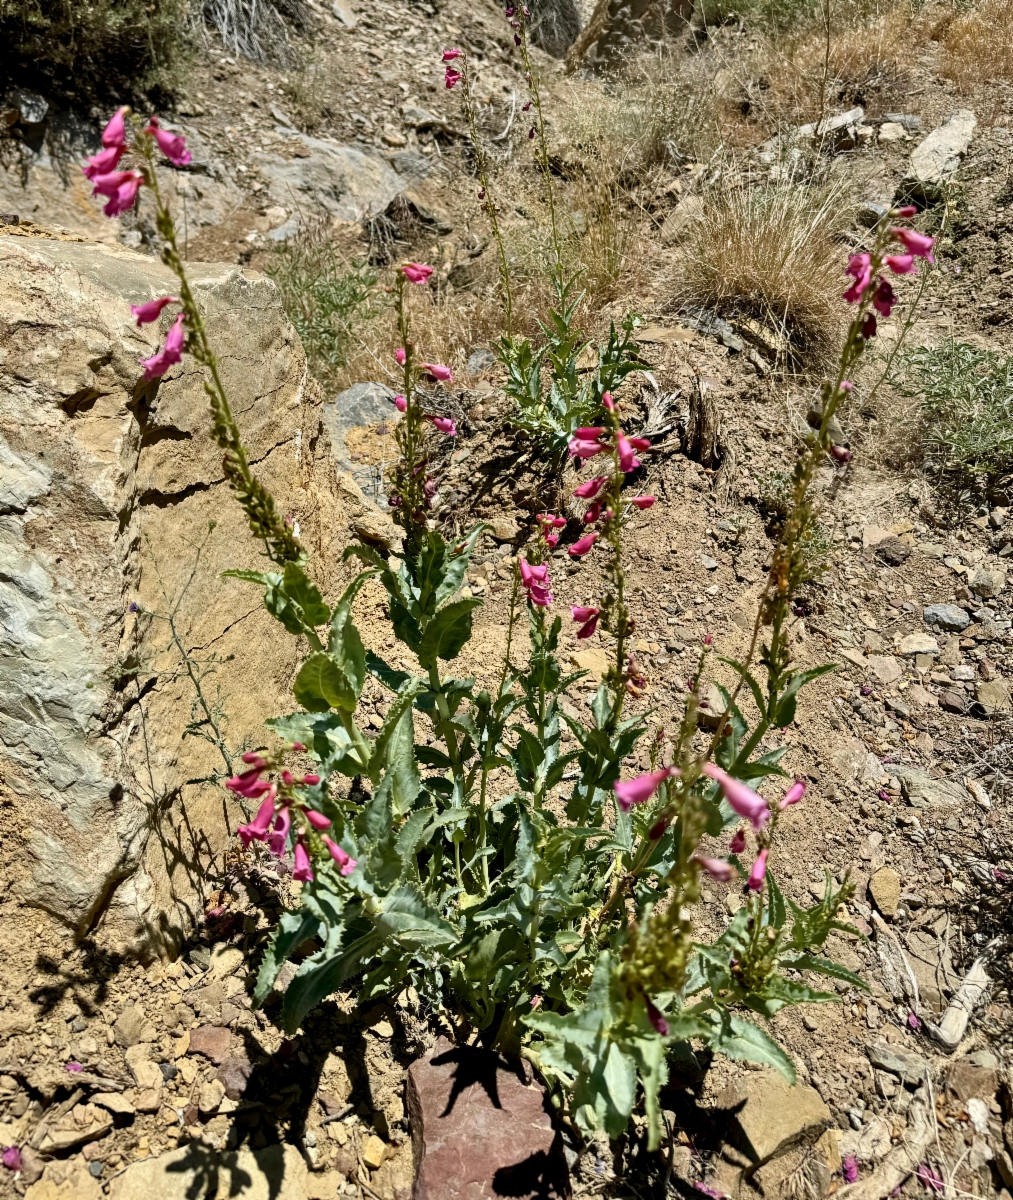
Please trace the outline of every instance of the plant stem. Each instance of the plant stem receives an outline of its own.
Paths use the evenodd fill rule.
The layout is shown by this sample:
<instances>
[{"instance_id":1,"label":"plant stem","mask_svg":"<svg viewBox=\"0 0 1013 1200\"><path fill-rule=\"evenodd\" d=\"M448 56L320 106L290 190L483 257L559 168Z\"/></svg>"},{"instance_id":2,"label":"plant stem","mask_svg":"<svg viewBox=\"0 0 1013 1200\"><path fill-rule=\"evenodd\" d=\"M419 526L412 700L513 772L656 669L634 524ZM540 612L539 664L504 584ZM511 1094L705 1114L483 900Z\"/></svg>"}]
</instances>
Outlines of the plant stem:
<instances>
[{"instance_id":1,"label":"plant stem","mask_svg":"<svg viewBox=\"0 0 1013 1200\"><path fill-rule=\"evenodd\" d=\"M555 271L558 276L562 271L562 253L556 215L554 191L550 169L544 118L537 75L532 68L528 44L525 9L522 5L516 10L519 26L520 48L530 93L536 113L536 127L539 145L538 158L545 185L547 201L549 209L555 261Z\"/></svg>"}]
</instances>

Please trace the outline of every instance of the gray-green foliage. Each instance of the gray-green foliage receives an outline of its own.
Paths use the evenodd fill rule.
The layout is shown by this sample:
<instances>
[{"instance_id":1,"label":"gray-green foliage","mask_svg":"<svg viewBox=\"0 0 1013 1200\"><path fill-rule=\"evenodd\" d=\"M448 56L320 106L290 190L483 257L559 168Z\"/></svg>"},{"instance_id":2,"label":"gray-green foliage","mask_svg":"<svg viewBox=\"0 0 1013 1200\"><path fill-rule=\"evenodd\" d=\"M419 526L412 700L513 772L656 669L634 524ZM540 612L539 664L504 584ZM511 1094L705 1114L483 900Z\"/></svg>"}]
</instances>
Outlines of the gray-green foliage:
<instances>
[{"instance_id":1,"label":"gray-green foliage","mask_svg":"<svg viewBox=\"0 0 1013 1200\"><path fill-rule=\"evenodd\" d=\"M284 914L265 952L254 996L258 1005L267 1001L284 960L311 943L281 1001L278 1023L294 1032L311 1008L353 977L360 1002L413 986L429 1003L468 1023L506 1053L525 1053L559 1091L581 1129L621 1134L641 1097L656 1146L661 1136L659 1097L670 1054L687 1055L691 1043L769 1064L793 1079L792 1062L747 1011L769 1018L786 1004L836 999L804 982L808 973L861 981L818 953L852 887L828 888L825 900L807 911L785 902L770 875L766 903L753 894L717 942L690 946L687 981L677 994L636 973L627 904L614 904L613 882L626 878L640 938L697 844L686 822L716 835L737 818L706 778L692 788L679 818L654 831L669 799L664 783L655 800L625 813L613 807L613 785L648 728L642 716L622 716L622 694L600 685L587 724L563 709L560 698L583 673L565 674L558 659L561 619L529 605L529 662L524 669L506 662L498 687L483 690L472 677L443 673L467 645L479 599L459 594L483 526L451 545L435 529L396 562L355 544L345 552L367 564L332 609L297 562L270 573L236 572L264 589L266 607L290 633L308 641L309 651L294 683L300 710L268 722L278 736L305 745L321 781L302 790L301 802L332 819L331 836L359 865L344 877L324 854L315 856L315 878L303 885L298 910ZM798 690L825 670L770 664L765 687L733 662L759 709L752 726L727 694L729 717L714 756L725 770L752 783L779 774L783 750L761 748L765 734L792 723ZM365 648L352 619L353 599L369 579L383 585L394 634L418 662L418 672L398 670ZM387 689L391 704L376 736L360 730L354 715L368 673ZM416 736L415 715L431 723L436 741ZM366 789L342 796L341 777L361 779ZM490 775L505 768L510 781L491 794ZM563 750L563 724L574 734L575 749Z\"/></svg>"},{"instance_id":2,"label":"gray-green foliage","mask_svg":"<svg viewBox=\"0 0 1013 1200\"><path fill-rule=\"evenodd\" d=\"M578 361L591 344L576 324L576 314L584 294L577 291L578 276L553 275L557 306L550 310L548 323L539 322L545 341L536 349L527 338L504 338L499 345L499 355L508 372L504 388L518 406L512 422L543 446L554 469L560 467L565 459L568 441L577 428L595 425L601 417L603 395L618 387L629 374L649 368L640 357L633 335L637 320L628 316L618 331L612 323L606 344L597 348L598 365L592 372L579 369Z\"/></svg>"},{"instance_id":3,"label":"gray-green foliage","mask_svg":"<svg viewBox=\"0 0 1013 1200\"><path fill-rule=\"evenodd\" d=\"M372 314L371 302L377 276L368 266L343 261L324 230L311 226L279 246L265 270L278 287L286 313L302 340L311 369L324 384L329 384L338 370L345 365L352 327L358 321L368 319Z\"/></svg>"},{"instance_id":4,"label":"gray-green foliage","mask_svg":"<svg viewBox=\"0 0 1013 1200\"><path fill-rule=\"evenodd\" d=\"M949 342L937 348L918 347L905 353L892 381L904 395L918 399L922 415L922 440L928 464L960 484L986 484L1013 470L1013 358L997 350L986 350L964 343Z\"/></svg>"}]
</instances>

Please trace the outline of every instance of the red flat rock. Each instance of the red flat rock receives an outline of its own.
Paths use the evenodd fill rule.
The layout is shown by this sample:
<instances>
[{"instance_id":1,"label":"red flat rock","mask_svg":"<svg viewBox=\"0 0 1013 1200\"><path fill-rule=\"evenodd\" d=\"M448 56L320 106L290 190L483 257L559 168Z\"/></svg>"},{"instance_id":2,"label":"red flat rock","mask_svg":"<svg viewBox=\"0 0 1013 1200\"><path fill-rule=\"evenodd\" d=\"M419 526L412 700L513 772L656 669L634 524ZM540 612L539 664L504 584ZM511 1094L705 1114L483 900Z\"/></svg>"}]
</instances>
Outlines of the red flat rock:
<instances>
[{"instance_id":1,"label":"red flat rock","mask_svg":"<svg viewBox=\"0 0 1013 1200\"><path fill-rule=\"evenodd\" d=\"M492 1200L498 1196L516 1200L562 1200L570 1195L569 1176L561 1142L544 1089L536 1084L526 1084L501 1056L476 1047L457 1047L442 1037L428 1056L413 1063L408 1072L407 1096L411 1120L416 1176L411 1200Z\"/></svg>"},{"instance_id":2,"label":"red flat rock","mask_svg":"<svg viewBox=\"0 0 1013 1200\"><path fill-rule=\"evenodd\" d=\"M207 1025L198 1027L190 1031L190 1042L187 1054L200 1054L207 1058L216 1065L220 1065L227 1056L231 1047L232 1037L230 1030L226 1028Z\"/></svg>"}]
</instances>

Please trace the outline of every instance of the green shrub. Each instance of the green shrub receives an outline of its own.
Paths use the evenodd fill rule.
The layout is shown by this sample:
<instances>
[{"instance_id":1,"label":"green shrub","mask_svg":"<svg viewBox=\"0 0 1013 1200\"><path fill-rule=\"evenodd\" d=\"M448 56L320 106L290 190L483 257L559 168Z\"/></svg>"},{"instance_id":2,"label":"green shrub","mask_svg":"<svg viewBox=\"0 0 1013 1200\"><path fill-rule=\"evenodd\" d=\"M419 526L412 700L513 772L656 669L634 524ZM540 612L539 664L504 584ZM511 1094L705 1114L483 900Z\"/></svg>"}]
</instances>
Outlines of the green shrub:
<instances>
[{"instance_id":1,"label":"green shrub","mask_svg":"<svg viewBox=\"0 0 1013 1200\"><path fill-rule=\"evenodd\" d=\"M0 60L0 92L16 84L74 107L96 105L106 110L111 104L147 99L161 105L173 92L191 45L185 30L186 0L0 0L0 41L4 48Z\"/></svg>"},{"instance_id":2,"label":"green shrub","mask_svg":"<svg viewBox=\"0 0 1013 1200\"><path fill-rule=\"evenodd\" d=\"M922 442L927 464L961 485L986 485L1013 470L1013 356L960 343L951 342L936 349L920 347L907 352L893 381L904 395L918 399L922 415Z\"/></svg>"},{"instance_id":3,"label":"green shrub","mask_svg":"<svg viewBox=\"0 0 1013 1200\"><path fill-rule=\"evenodd\" d=\"M286 313L302 339L311 370L325 386L331 382L335 373L346 364L347 348L353 322L371 316L370 295L378 277L365 265L349 264L340 257L323 227L309 226L278 248L265 270L278 286Z\"/></svg>"}]
</instances>

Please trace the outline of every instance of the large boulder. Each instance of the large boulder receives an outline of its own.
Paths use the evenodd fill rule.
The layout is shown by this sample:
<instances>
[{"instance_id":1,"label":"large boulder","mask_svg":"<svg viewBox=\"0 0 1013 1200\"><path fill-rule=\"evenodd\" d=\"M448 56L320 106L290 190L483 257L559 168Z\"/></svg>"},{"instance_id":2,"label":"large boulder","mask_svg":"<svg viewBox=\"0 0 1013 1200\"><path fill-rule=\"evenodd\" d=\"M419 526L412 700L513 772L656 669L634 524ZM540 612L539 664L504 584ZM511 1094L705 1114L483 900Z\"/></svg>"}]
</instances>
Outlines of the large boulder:
<instances>
[{"instance_id":1,"label":"large boulder","mask_svg":"<svg viewBox=\"0 0 1013 1200\"><path fill-rule=\"evenodd\" d=\"M123 248L81 240L0 235L0 783L0 795L12 808L21 845L0 870L0 885L62 919L79 935L100 929L107 944L148 954L170 952L202 909L202 878L242 816L217 783L226 767L221 752L193 733L192 721L202 715L173 639L173 630L207 674L202 687L212 708L220 704L232 753L245 736L262 745L262 720L285 704L296 646L267 615L251 586L219 576L228 567L255 567L264 562L223 479L220 452L211 439L201 369L188 357L157 383L145 384L137 359L150 353L165 329L135 327L128 306L173 290L174 280L159 262ZM307 533L322 502L314 490L312 448L319 439L319 406L298 339L286 320L272 282L233 266L192 264L191 276L254 467Z\"/></svg>"}]
</instances>

